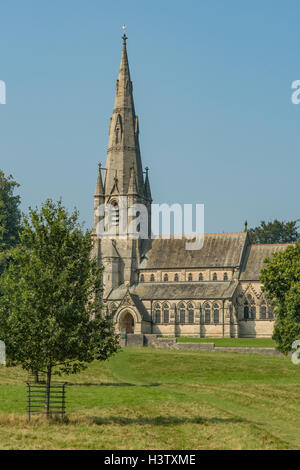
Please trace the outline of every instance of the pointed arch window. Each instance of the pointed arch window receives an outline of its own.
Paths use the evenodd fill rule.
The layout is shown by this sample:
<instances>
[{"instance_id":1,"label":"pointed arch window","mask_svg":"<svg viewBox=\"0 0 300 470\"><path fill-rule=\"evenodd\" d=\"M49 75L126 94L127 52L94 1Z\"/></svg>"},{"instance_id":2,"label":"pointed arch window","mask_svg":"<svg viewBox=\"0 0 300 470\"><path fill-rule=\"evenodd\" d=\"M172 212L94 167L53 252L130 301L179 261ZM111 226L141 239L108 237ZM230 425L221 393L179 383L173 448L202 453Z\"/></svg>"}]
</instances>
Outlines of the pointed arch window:
<instances>
[{"instance_id":1,"label":"pointed arch window","mask_svg":"<svg viewBox=\"0 0 300 470\"><path fill-rule=\"evenodd\" d=\"M217 281L217 274L215 271L213 274L213 281Z\"/></svg>"},{"instance_id":2,"label":"pointed arch window","mask_svg":"<svg viewBox=\"0 0 300 470\"><path fill-rule=\"evenodd\" d=\"M151 274L150 278L150 282L154 282L155 281L154 276L154 274Z\"/></svg>"},{"instance_id":3,"label":"pointed arch window","mask_svg":"<svg viewBox=\"0 0 300 470\"><path fill-rule=\"evenodd\" d=\"M248 320L249 316L249 305L247 300L245 300L244 305L244 320Z\"/></svg>"},{"instance_id":4,"label":"pointed arch window","mask_svg":"<svg viewBox=\"0 0 300 470\"><path fill-rule=\"evenodd\" d=\"M266 302L264 301L263 300L260 306L260 319L266 319L267 311Z\"/></svg>"},{"instance_id":5,"label":"pointed arch window","mask_svg":"<svg viewBox=\"0 0 300 470\"><path fill-rule=\"evenodd\" d=\"M116 313L117 309L117 307L115 303L112 303L110 308L111 314L112 315L114 315Z\"/></svg>"},{"instance_id":6,"label":"pointed arch window","mask_svg":"<svg viewBox=\"0 0 300 470\"><path fill-rule=\"evenodd\" d=\"M193 278L192 273L189 273L188 276L188 280L189 282L193 281Z\"/></svg>"},{"instance_id":7,"label":"pointed arch window","mask_svg":"<svg viewBox=\"0 0 300 470\"><path fill-rule=\"evenodd\" d=\"M163 319L164 323L169 323L169 305L166 303L164 303L163 306Z\"/></svg>"},{"instance_id":8,"label":"pointed arch window","mask_svg":"<svg viewBox=\"0 0 300 470\"><path fill-rule=\"evenodd\" d=\"M189 324L193 324L194 322L194 308L192 303L189 303L188 306L188 322Z\"/></svg>"},{"instance_id":9,"label":"pointed arch window","mask_svg":"<svg viewBox=\"0 0 300 470\"><path fill-rule=\"evenodd\" d=\"M251 300L250 305L250 316L253 321L256 317L256 308L255 301L253 300Z\"/></svg>"},{"instance_id":10,"label":"pointed arch window","mask_svg":"<svg viewBox=\"0 0 300 470\"><path fill-rule=\"evenodd\" d=\"M211 307L209 303L206 303L204 306L204 323L206 324L210 324L211 322Z\"/></svg>"},{"instance_id":11,"label":"pointed arch window","mask_svg":"<svg viewBox=\"0 0 300 470\"><path fill-rule=\"evenodd\" d=\"M178 282L179 278L178 279L178 275L179 274L175 273L174 278L174 282Z\"/></svg>"},{"instance_id":12,"label":"pointed arch window","mask_svg":"<svg viewBox=\"0 0 300 470\"><path fill-rule=\"evenodd\" d=\"M218 303L214 303L213 306L213 318L214 324L218 324L219 322L219 307Z\"/></svg>"},{"instance_id":13,"label":"pointed arch window","mask_svg":"<svg viewBox=\"0 0 300 470\"><path fill-rule=\"evenodd\" d=\"M272 309L268 303L268 318L271 320L275 319L274 318L273 310Z\"/></svg>"},{"instance_id":14,"label":"pointed arch window","mask_svg":"<svg viewBox=\"0 0 300 470\"><path fill-rule=\"evenodd\" d=\"M140 277L140 282L144 282L145 281L144 276L144 274L141 274Z\"/></svg>"},{"instance_id":15,"label":"pointed arch window","mask_svg":"<svg viewBox=\"0 0 300 470\"><path fill-rule=\"evenodd\" d=\"M168 282L168 274L166 274L168 273L164 274L164 279L163 277L164 281L164 282Z\"/></svg>"},{"instance_id":16,"label":"pointed arch window","mask_svg":"<svg viewBox=\"0 0 300 470\"><path fill-rule=\"evenodd\" d=\"M161 308L160 304L156 304L154 308L154 313L155 323L161 323Z\"/></svg>"},{"instance_id":17,"label":"pointed arch window","mask_svg":"<svg viewBox=\"0 0 300 470\"><path fill-rule=\"evenodd\" d=\"M226 281L228 281L228 275L226 271L223 276L223 280Z\"/></svg>"},{"instance_id":18,"label":"pointed arch window","mask_svg":"<svg viewBox=\"0 0 300 470\"><path fill-rule=\"evenodd\" d=\"M199 281L203 281L203 274L201 273L199 273Z\"/></svg>"},{"instance_id":19,"label":"pointed arch window","mask_svg":"<svg viewBox=\"0 0 300 470\"><path fill-rule=\"evenodd\" d=\"M185 305L184 303L180 303L179 306L179 320L180 324L185 324Z\"/></svg>"}]
</instances>

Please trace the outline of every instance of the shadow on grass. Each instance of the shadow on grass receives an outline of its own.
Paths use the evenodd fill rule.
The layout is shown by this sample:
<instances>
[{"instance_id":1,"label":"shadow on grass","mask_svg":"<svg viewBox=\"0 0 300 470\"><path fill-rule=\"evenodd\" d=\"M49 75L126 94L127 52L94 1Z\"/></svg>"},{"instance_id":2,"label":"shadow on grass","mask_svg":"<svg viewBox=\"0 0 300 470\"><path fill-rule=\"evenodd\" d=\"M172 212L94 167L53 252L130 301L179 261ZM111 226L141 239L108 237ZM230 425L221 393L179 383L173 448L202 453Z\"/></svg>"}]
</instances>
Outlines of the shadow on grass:
<instances>
[{"instance_id":1,"label":"shadow on grass","mask_svg":"<svg viewBox=\"0 0 300 470\"><path fill-rule=\"evenodd\" d=\"M127 425L151 425L164 426L180 424L201 424L205 425L212 424L219 424L250 423L254 423L245 419L237 418L216 418L218 417L211 418L197 417L191 418L168 416L145 417L131 418L116 416L110 416L105 418L97 417L92 417L92 422L97 425L110 425L114 424L126 426Z\"/></svg>"},{"instance_id":2,"label":"shadow on grass","mask_svg":"<svg viewBox=\"0 0 300 470\"><path fill-rule=\"evenodd\" d=\"M123 382L121 383L104 383L100 382L102 383L67 383L68 386L102 386L123 387L121 386L127 387L132 386L132 387L136 386L141 387L157 387L162 385L161 383L143 384L135 384Z\"/></svg>"}]
</instances>

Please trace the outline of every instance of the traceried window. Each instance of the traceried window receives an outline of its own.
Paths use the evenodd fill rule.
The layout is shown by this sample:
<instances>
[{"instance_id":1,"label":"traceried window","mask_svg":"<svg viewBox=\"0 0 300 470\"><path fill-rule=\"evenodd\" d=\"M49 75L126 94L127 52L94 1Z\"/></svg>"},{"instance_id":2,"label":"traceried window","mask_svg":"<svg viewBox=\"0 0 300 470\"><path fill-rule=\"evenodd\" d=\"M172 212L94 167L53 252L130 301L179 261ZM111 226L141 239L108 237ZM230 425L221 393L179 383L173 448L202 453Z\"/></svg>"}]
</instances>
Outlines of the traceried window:
<instances>
[{"instance_id":1,"label":"traceried window","mask_svg":"<svg viewBox=\"0 0 300 470\"><path fill-rule=\"evenodd\" d=\"M210 324L211 322L211 307L209 303L206 303L204 306L204 323L206 324Z\"/></svg>"},{"instance_id":2,"label":"traceried window","mask_svg":"<svg viewBox=\"0 0 300 470\"><path fill-rule=\"evenodd\" d=\"M164 303L163 306L163 322L165 323L169 323L169 305L166 303Z\"/></svg>"},{"instance_id":3,"label":"traceried window","mask_svg":"<svg viewBox=\"0 0 300 470\"><path fill-rule=\"evenodd\" d=\"M164 274L164 279L163 277L164 282L168 282L168 274Z\"/></svg>"},{"instance_id":4,"label":"traceried window","mask_svg":"<svg viewBox=\"0 0 300 470\"><path fill-rule=\"evenodd\" d=\"M226 281L228 281L228 275L226 271L223 276L223 280Z\"/></svg>"},{"instance_id":5,"label":"traceried window","mask_svg":"<svg viewBox=\"0 0 300 470\"><path fill-rule=\"evenodd\" d=\"M185 305L184 303L180 303L179 306L179 322L182 324L186 323L185 322Z\"/></svg>"},{"instance_id":6,"label":"traceried window","mask_svg":"<svg viewBox=\"0 0 300 470\"><path fill-rule=\"evenodd\" d=\"M179 278L178 279L178 275L179 274L175 273L174 278L174 282L178 282Z\"/></svg>"},{"instance_id":7,"label":"traceried window","mask_svg":"<svg viewBox=\"0 0 300 470\"><path fill-rule=\"evenodd\" d=\"M219 322L219 305L216 303L214 303L213 306L213 320L214 324L220 323Z\"/></svg>"},{"instance_id":8,"label":"traceried window","mask_svg":"<svg viewBox=\"0 0 300 470\"><path fill-rule=\"evenodd\" d=\"M187 307L188 309L188 322L189 324L193 324L194 322L194 308L192 303L189 303Z\"/></svg>"},{"instance_id":9,"label":"traceried window","mask_svg":"<svg viewBox=\"0 0 300 470\"><path fill-rule=\"evenodd\" d=\"M193 281L193 278L192 273L189 273L188 276L188 280L189 282Z\"/></svg>"},{"instance_id":10,"label":"traceried window","mask_svg":"<svg viewBox=\"0 0 300 470\"><path fill-rule=\"evenodd\" d=\"M154 308L155 322L156 323L161 323L161 309L160 304L156 304Z\"/></svg>"},{"instance_id":11,"label":"traceried window","mask_svg":"<svg viewBox=\"0 0 300 470\"><path fill-rule=\"evenodd\" d=\"M150 282L154 282L155 281L154 274L151 274L150 278Z\"/></svg>"},{"instance_id":12,"label":"traceried window","mask_svg":"<svg viewBox=\"0 0 300 470\"><path fill-rule=\"evenodd\" d=\"M215 271L213 274L213 281L217 281L217 274Z\"/></svg>"},{"instance_id":13,"label":"traceried window","mask_svg":"<svg viewBox=\"0 0 300 470\"><path fill-rule=\"evenodd\" d=\"M199 273L199 281L203 281L203 274L201 273Z\"/></svg>"},{"instance_id":14,"label":"traceried window","mask_svg":"<svg viewBox=\"0 0 300 470\"><path fill-rule=\"evenodd\" d=\"M264 302L263 300L260 306L260 319L266 319L267 313L267 308L265 300Z\"/></svg>"},{"instance_id":15,"label":"traceried window","mask_svg":"<svg viewBox=\"0 0 300 470\"><path fill-rule=\"evenodd\" d=\"M140 282L144 282L145 281L144 276L144 274L141 274L140 277Z\"/></svg>"}]
</instances>

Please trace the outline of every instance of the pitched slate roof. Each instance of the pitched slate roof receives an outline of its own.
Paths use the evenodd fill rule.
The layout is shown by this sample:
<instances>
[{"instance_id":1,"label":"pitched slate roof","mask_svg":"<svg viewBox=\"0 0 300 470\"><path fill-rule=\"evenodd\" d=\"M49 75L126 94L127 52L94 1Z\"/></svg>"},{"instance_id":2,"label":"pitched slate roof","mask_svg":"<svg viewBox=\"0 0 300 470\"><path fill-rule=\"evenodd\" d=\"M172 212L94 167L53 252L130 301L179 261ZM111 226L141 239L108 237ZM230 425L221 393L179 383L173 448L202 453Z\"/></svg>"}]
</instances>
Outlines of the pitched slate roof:
<instances>
[{"instance_id":1,"label":"pitched slate roof","mask_svg":"<svg viewBox=\"0 0 300 470\"><path fill-rule=\"evenodd\" d=\"M130 287L130 293L142 300L163 300L172 299L176 300L185 299L216 299L231 298L237 286L238 281L230 281L226 282L222 281L208 282L192 282L148 283L141 283ZM107 300L121 300L126 293L127 289L124 285L112 291Z\"/></svg>"},{"instance_id":2,"label":"pitched slate roof","mask_svg":"<svg viewBox=\"0 0 300 470\"><path fill-rule=\"evenodd\" d=\"M245 262L241 270L240 280L250 281L251 280L255 280L259 281L260 273L261 270L264 266L264 258L272 258L273 253L281 252L287 248L290 244L253 244L248 247L245 257Z\"/></svg>"},{"instance_id":3,"label":"pitched slate roof","mask_svg":"<svg viewBox=\"0 0 300 470\"><path fill-rule=\"evenodd\" d=\"M159 238L152 240L150 249L145 253L145 257L141 262L139 266L140 269L194 268L219 267L235 267L240 265L248 233L242 232L240 233L230 233L208 234L204 234L204 244L201 250L186 250L185 245L186 239L164 238Z\"/></svg>"}]
</instances>

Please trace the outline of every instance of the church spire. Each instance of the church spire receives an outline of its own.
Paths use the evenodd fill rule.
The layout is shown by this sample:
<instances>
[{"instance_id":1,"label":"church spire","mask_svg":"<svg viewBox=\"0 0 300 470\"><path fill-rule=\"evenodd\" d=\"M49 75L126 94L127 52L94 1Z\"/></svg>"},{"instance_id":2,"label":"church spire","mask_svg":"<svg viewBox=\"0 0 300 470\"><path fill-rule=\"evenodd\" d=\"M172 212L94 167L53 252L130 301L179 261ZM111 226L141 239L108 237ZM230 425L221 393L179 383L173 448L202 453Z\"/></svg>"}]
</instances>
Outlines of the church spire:
<instances>
[{"instance_id":1,"label":"church spire","mask_svg":"<svg viewBox=\"0 0 300 470\"><path fill-rule=\"evenodd\" d=\"M137 182L137 190L139 195L143 196L144 190L143 176L139 144L139 135L138 120L135 111L127 52L127 36L124 34L122 38L123 42L121 60L119 73L116 85L116 92L113 115L110 122L109 137L106 165L105 185L105 193L109 195L114 183L114 177L117 170L118 177L118 183L120 195L126 195L128 192L131 173L131 166L133 165L135 170Z\"/></svg>"}]
</instances>

